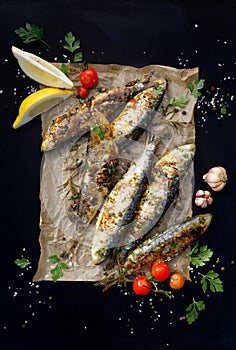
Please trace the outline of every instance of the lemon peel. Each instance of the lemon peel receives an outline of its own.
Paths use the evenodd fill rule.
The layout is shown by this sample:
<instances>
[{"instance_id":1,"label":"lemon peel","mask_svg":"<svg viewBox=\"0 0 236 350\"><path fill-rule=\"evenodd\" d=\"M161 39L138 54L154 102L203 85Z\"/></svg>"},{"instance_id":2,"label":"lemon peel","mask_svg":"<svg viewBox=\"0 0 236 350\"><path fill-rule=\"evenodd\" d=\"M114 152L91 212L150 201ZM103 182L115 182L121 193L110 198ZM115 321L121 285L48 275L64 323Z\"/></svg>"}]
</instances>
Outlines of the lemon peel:
<instances>
[{"instance_id":1,"label":"lemon peel","mask_svg":"<svg viewBox=\"0 0 236 350\"><path fill-rule=\"evenodd\" d=\"M31 53L22 50L12 45L12 52L15 57L18 61L19 65L25 74L34 80L43 85L51 87L67 89L72 89L74 86L73 82L59 69L52 64L41 58Z\"/></svg>"},{"instance_id":2,"label":"lemon peel","mask_svg":"<svg viewBox=\"0 0 236 350\"><path fill-rule=\"evenodd\" d=\"M59 103L74 94L71 90L69 90L56 88L46 87L31 94L26 97L22 102L19 108L19 112L17 117L13 124L13 128L16 129L25 124L31 120L35 117L48 110Z\"/></svg>"}]
</instances>

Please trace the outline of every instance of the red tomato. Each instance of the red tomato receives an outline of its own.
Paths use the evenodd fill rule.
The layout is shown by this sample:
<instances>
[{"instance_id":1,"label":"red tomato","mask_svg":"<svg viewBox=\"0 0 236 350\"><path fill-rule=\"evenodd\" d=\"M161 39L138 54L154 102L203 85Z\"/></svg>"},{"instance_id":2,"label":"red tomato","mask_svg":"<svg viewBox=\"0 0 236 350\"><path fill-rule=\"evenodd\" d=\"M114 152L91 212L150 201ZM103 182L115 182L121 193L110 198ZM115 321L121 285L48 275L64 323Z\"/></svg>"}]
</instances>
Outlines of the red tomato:
<instances>
[{"instance_id":1,"label":"red tomato","mask_svg":"<svg viewBox=\"0 0 236 350\"><path fill-rule=\"evenodd\" d=\"M150 291L151 286L149 282L147 280L145 276L140 276L136 278L133 283L133 290L136 294L141 295L145 295L149 293Z\"/></svg>"},{"instance_id":2,"label":"red tomato","mask_svg":"<svg viewBox=\"0 0 236 350\"><path fill-rule=\"evenodd\" d=\"M85 86L80 86L79 88L78 86L77 92L79 97L84 98L88 95L89 91L88 88L84 87Z\"/></svg>"},{"instance_id":3,"label":"red tomato","mask_svg":"<svg viewBox=\"0 0 236 350\"><path fill-rule=\"evenodd\" d=\"M98 82L98 75L96 71L94 69L90 68L90 69L83 70L80 74L80 80L83 86L87 88L92 88L96 86Z\"/></svg>"},{"instance_id":4,"label":"red tomato","mask_svg":"<svg viewBox=\"0 0 236 350\"><path fill-rule=\"evenodd\" d=\"M168 264L164 262L160 262L158 263L154 263L151 268L152 275L153 275L156 280L160 282L165 280L169 277L170 273L170 268Z\"/></svg>"},{"instance_id":5,"label":"red tomato","mask_svg":"<svg viewBox=\"0 0 236 350\"><path fill-rule=\"evenodd\" d=\"M184 286L185 282L185 278L179 273L174 273L170 276L170 280L169 284L172 289L180 289Z\"/></svg>"}]
</instances>

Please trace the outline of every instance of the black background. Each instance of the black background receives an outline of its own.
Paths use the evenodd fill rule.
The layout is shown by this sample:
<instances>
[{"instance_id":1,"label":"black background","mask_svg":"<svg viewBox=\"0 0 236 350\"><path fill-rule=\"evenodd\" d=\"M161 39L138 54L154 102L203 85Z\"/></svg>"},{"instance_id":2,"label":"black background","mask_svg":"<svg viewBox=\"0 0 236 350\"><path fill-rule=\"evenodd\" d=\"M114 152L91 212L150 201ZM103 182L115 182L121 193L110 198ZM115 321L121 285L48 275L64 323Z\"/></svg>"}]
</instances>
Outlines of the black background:
<instances>
[{"instance_id":1,"label":"black background","mask_svg":"<svg viewBox=\"0 0 236 350\"><path fill-rule=\"evenodd\" d=\"M82 347L101 349L146 349L196 350L228 350L236 348L235 329L235 266L232 262L235 258L235 181L236 171L235 162L236 118L235 98L236 38L235 31L236 1L199 1L194 4L190 1L123 1L27 0L23 1L1 0L0 5L0 139L1 161L0 232L1 238L0 271L1 280L0 341L1 349L14 348L21 349L58 348L78 349ZM129 286L127 291L121 288L113 288L106 293L91 283L40 282L32 283L33 276L36 271L40 252L38 240L39 230L40 202L39 198L41 153L41 118L37 118L15 131L11 126L17 115L20 103L33 88L38 90L38 84L23 76L10 50L13 45L39 55L49 61L67 62L63 48L64 35L70 31L80 40L84 58L90 63L118 63L139 67L151 64L159 64L182 68L199 67L200 77L205 79L204 98L198 102L195 112L197 150L195 160L195 189L209 189L201 178L212 166L221 165L227 169L228 183L222 192L212 194L214 202L209 210L213 215L213 220L207 232L201 239L201 244L207 244L214 252L212 259L201 271L205 272L212 268L219 273L224 285L224 293L203 293L196 273L192 283L188 282L182 291L176 292L174 300L165 299L161 302L159 297L153 297L153 309L149 297L141 298L135 296ZM50 51L41 43L23 44L13 31L20 26L24 26L27 21L44 27L46 41L52 46ZM186 314L185 309L193 298L205 301L206 309L200 313L198 320L192 325L178 319ZM29 258L32 263L30 268L22 270L14 264L14 260L23 256ZM223 104L227 106L227 114L221 117L220 108ZM193 204L194 213L205 212ZM216 110L212 109L211 99L215 98Z\"/></svg>"}]
</instances>

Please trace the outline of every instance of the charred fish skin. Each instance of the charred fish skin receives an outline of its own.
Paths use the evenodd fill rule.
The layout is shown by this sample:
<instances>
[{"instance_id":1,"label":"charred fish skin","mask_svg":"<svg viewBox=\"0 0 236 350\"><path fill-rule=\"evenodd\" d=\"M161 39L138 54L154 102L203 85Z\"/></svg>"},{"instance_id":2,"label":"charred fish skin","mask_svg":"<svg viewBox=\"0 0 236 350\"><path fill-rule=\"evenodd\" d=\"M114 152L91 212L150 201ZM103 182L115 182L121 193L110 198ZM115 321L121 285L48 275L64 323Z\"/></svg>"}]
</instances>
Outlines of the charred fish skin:
<instances>
[{"instance_id":1,"label":"charred fish skin","mask_svg":"<svg viewBox=\"0 0 236 350\"><path fill-rule=\"evenodd\" d=\"M80 196L80 202L78 206L77 230L84 231L93 219L102 205L106 195L108 194L108 187L98 182L98 177L104 165L110 161L117 159L118 155L117 147L110 135L110 124L102 125L99 129L105 131L101 141L100 137L95 131L91 130L89 145L86 158L86 168L84 176L82 182Z\"/></svg>"},{"instance_id":2,"label":"charred fish skin","mask_svg":"<svg viewBox=\"0 0 236 350\"><path fill-rule=\"evenodd\" d=\"M212 214L208 213L206 214L202 214L189 218L182 222L172 226L163 232L164 233L154 235L153 237L146 240L142 243L129 254L123 266L127 275L132 273L152 264L154 261L169 261L185 250L188 247L204 233L209 226L212 219Z\"/></svg>"},{"instance_id":3,"label":"charred fish skin","mask_svg":"<svg viewBox=\"0 0 236 350\"><path fill-rule=\"evenodd\" d=\"M102 121L95 115L100 112L107 118L112 114L116 114L116 111L125 103L135 95L147 87L155 86L156 82L151 82L148 77L144 77L143 82L142 80L106 91L96 96L82 105L78 104L62 115L56 117L46 131L42 135L43 140L41 146L41 150L44 152L52 150L67 141L77 137L78 138L83 134L90 130L91 125L97 123L95 124L101 125Z\"/></svg>"},{"instance_id":4,"label":"charred fish skin","mask_svg":"<svg viewBox=\"0 0 236 350\"><path fill-rule=\"evenodd\" d=\"M123 263L128 253L135 245L137 240L143 239L143 238L158 222L162 218L172 202L175 196L178 192L181 179L184 175L192 162L195 152L195 144L185 144L187 145L182 145L170 151L158 160L151 171L152 180L147 187L143 195L134 220L130 225L128 230L126 239L127 243L119 249L117 256L120 263Z\"/></svg>"},{"instance_id":5,"label":"charred fish skin","mask_svg":"<svg viewBox=\"0 0 236 350\"><path fill-rule=\"evenodd\" d=\"M92 259L95 265L101 263L109 254L112 248L122 244L121 242L124 238L122 232L121 227L127 224L132 220L134 212L145 187L146 173L149 169L156 146L156 140L152 140L146 147L141 157L136 162L132 164L128 170L116 184L107 197L105 202L101 209L96 222L96 228L93 239L92 246Z\"/></svg>"},{"instance_id":6,"label":"charred fish skin","mask_svg":"<svg viewBox=\"0 0 236 350\"><path fill-rule=\"evenodd\" d=\"M112 123L113 132L113 136L117 143L122 142L126 138L132 138L132 134L135 133L136 128L140 128L145 129L151 119L155 113L161 102L165 93L167 85L167 81L164 79L160 79L155 82L155 87L150 87L140 92L135 96L127 103L125 107L119 115Z\"/></svg>"}]
</instances>

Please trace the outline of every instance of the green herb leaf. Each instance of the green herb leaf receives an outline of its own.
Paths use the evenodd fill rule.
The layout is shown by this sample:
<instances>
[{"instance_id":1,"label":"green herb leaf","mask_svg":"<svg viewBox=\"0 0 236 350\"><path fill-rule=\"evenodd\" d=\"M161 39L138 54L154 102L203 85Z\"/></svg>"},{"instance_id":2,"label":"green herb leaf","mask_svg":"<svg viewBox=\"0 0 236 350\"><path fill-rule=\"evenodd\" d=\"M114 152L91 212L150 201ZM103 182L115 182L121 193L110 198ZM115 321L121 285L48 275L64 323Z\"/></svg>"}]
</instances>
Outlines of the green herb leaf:
<instances>
[{"instance_id":1,"label":"green herb leaf","mask_svg":"<svg viewBox=\"0 0 236 350\"><path fill-rule=\"evenodd\" d=\"M227 109L225 105L223 105L220 110L220 112L222 115L226 115L227 113Z\"/></svg>"},{"instance_id":2,"label":"green herb leaf","mask_svg":"<svg viewBox=\"0 0 236 350\"><path fill-rule=\"evenodd\" d=\"M58 263L60 260L57 255L53 255L49 257L49 261L52 263Z\"/></svg>"},{"instance_id":3,"label":"green herb leaf","mask_svg":"<svg viewBox=\"0 0 236 350\"><path fill-rule=\"evenodd\" d=\"M15 31L16 34L20 37L24 44L25 43L29 43L35 41L39 41L46 45L48 48L52 48L43 40L44 32L43 28L39 26L34 24L26 23L26 29L22 27L17 28Z\"/></svg>"},{"instance_id":4,"label":"green herb leaf","mask_svg":"<svg viewBox=\"0 0 236 350\"><path fill-rule=\"evenodd\" d=\"M192 247L192 249L190 253L191 264L197 266L201 266L205 265L206 262L210 260L211 256L213 255L213 251L206 246L208 245L206 245L199 247L199 242L197 241L195 241Z\"/></svg>"},{"instance_id":5,"label":"green herb leaf","mask_svg":"<svg viewBox=\"0 0 236 350\"><path fill-rule=\"evenodd\" d=\"M210 270L206 275L200 274L202 276L201 283L204 294L207 290L208 286L212 292L223 292L223 286L222 282L219 277L219 274L216 272L212 270Z\"/></svg>"},{"instance_id":6,"label":"green herb leaf","mask_svg":"<svg viewBox=\"0 0 236 350\"><path fill-rule=\"evenodd\" d=\"M78 52L74 54L73 62L81 62L82 60L82 52Z\"/></svg>"},{"instance_id":7,"label":"green herb leaf","mask_svg":"<svg viewBox=\"0 0 236 350\"><path fill-rule=\"evenodd\" d=\"M168 104L168 106L179 107L179 108L183 108L188 104L189 100L189 98L185 98L181 96L177 98L173 97L170 100Z\"/></svg>"},{"instance_id":8,"label":"green herb leaf","mask_svg":"<svg viewBox=\"0 0 236 350\"><path fill-rule=\"evenodd\" d=\"M51 269L51 274L54 282L55 282L64 275L63 274L63 273L61 268L59 264L54 267L56 268Z\"/></svg>"},{"instance_id":9,"label":"green herb leaf","mask_svg":"<svg viewBox=\"0 0 236 350\"><path fill-rule=\"evenodd\" d=\"M189 89L191 93L191 95L192 95L197 98L198 97L199 97L203 94L198 90L201 90L204 86L204 84L205 80L203 79L198 80L200 81L196 80L195 80L193 84L190 81L187 85L187 86Z\"/></svg>"},{"instance_id":10,"label":"green herb leaf","mask_svg":"<svg viewBox=\"0 0 236 350\"><path fill-rule=\"evenodd\" d=\"M56 265L55 267L51 269L51 273L53 281L55 282L60 278L63 276L63 270L68 269L69 269L69 266L65 263L56 255L53 255L49 257L49 261L52 263L55 263Z\"/></svg>"},{"instance_id":11,"label":"green herb leaf","mask_svg":"<svg viewBox=\"0 0 236 350\"><path fill-rule=\"evenodd\" d=\"M70 70L68 66L66 64L62 63L61 67L61 71L67 76L69 76L70 72Z\"/></svg>"},{"instance_id":12,"label":"green herb leaf","mask_svg":"<svg viewBox=\"0 0 236 350\"><path fill-rule=\"evenodd\" d=\"M103 140L104 138L105 132L105 128L102 128L97 125L93 124L95 125L92 125L92 131L100 137L100 140Z\"/></svg>"},{"instance_id":13,"label":"green herb leaf","mask_svg":"<svg viewBox=\"0 0 236 350\"><path fill-rule=\"evenodd\" d=\"M30 264L32 263L26 258L19 258L21 259L16 259L14 262L15 264L21 268L24 268Z\"/></svg>"},{"instance_id":14,"label":"green herb leaf","mask_svg":"<svg viewBox=\"0 0 236 350\"><path fill-rule=\"evenodd\" d=\"M186 309L187 314L186 315L186 320L189 325L193 323L199 316L199 312L197 311L201 311L205 309L205 305L204 301L196 301L193 297L193 302L189 304L187 308Z\"/></svg>"},{"instance_id":15,"label":"green herb leaf","mask_svg":"<svg viewBox=\"0 0 236 350\"><path fill-rule=\"evenodd\" d=\"M70 32L65 35L65 42L66 42L63 48L71 52L72 56L72 61L74 62L78 62L82 60L82 52L76 52L78 53L74 52L80 48L80 40L76 40L75 36L71 33L73 32Z\"/></svg>"},{"instance_id":16,"label":"green herb leaf","mask_svg":"<svg viewBox=\"0 0 236 350\"><path fill-rule=\"evenodd\" d=\"M163 94L163 87L159 85L154 85L152 90L155 95L160 96Z\"/></svg>"}]
</instances>

